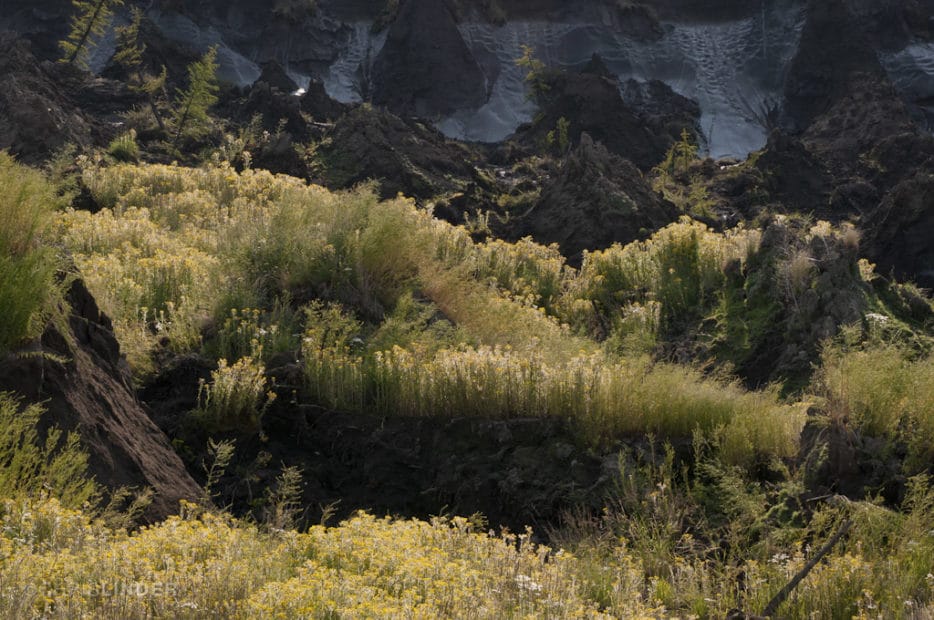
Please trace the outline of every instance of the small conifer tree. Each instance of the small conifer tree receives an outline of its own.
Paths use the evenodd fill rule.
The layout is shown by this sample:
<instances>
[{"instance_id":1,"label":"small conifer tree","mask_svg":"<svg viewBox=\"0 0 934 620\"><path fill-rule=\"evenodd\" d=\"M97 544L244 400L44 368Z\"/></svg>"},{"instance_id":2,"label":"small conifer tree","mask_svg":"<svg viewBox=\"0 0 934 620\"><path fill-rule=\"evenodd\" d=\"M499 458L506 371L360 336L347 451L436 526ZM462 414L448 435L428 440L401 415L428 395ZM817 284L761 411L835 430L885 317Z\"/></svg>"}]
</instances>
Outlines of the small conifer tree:
<instances>
[{"instance_id":1,"label":"small conifer tree","mask_svg":"<svg viewBox=\"0 0 934 620\"><path fill-rule=\"evenodd\" d=\"M540 102L549 90L549 85L546 78L546 65L540 60L534 56L534 51L532 47L528 45L521 45L522 55L514 61L516 65L526 72L525 80L529 86L530 90L530 96L535 100Z\"/></svg>"},{"instance_id":2,"label":"small conifer tree","mask_svg":"<svg viewBox=\"0 0 934 620\"><path fill-rule=\"evenodd\" d=\"M165 123L156 103L156 94L164 90L167 74L165 65L158 76L149 75L144 71L143 58L146 48L145 44L140 41L139 33L144 13L138 8L133 8L132 19L129 25L117 29L117 50L113 60L126 71L129 76L129 86L131 90L145 95L151 111L161 131L166 132Z\"/></svg>"},{"instance_id":3,"label":"small conifer tree","mask_svg":"<svg viewBox=\"0 0 934 620\"><path fill-rule=\"evenodd\" d=\"M71 27L67 38L59 43L64 54L62 61L71 64L76 64L83 68L87 68L90 50L107 30L112 20L114 8L123 5L124 0L72 0L72 4L76 11L71 20Z\"/></svg>"},{"instance_id":4,"label":"small conifer tree","mask_svg":"<svg viewBox=\"0 0 934 620\"><path fill-rule=\"evenodd\" d=\"M201 59L192 63L188 66L189 80L189 87L184 90L178 89L174 114L175 120L175 136L173 142L173 146L177 147L182 137L186 135L196 135L204 131L210 121L208 110L218 101L217 94L219 89L217 77L216 47L212 47Z\"/></svg>"}]
</instances>

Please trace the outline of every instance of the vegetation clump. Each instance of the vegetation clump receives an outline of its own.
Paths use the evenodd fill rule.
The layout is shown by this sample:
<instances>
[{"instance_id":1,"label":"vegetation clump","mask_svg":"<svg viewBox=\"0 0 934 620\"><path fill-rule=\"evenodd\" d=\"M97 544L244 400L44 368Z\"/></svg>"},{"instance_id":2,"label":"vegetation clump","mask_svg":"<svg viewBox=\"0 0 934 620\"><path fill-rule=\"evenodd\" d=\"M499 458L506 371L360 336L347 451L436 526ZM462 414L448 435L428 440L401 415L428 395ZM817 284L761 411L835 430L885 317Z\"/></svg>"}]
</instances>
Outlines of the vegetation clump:
<instances>
[{"instance_id":1,"label":"vegetation clump","mask_svg":"<svg viewBox=\"0 0 934 620\"><path fill-rule=\"evenodd\" d=\"M39 172L16 163L7 153L0 152L0 218L3 224L0 228L0 335L0 356L25 340L39 335L50 317L56 312L62 295L62 287L57 275L64 265L54 246L50 242L50 233L60 201L52 184Z\"/></svg>"},{"instance_id":2,"label":"vegetation clump","mask_svg":"<svg viewBox=\"0 0 934 620\"><path fill-rule=\"evenodd\" d=\"M213 47L201 58L188 66L188 87L177 91L174 107L174 119L175 131L172 144L177 149L183 137L198 137L208 130L211 120L208 111L218 101L217 94L219 87L216 74L217 70L216 58L217 48Z\"/></svg>"},{"instance_id":3,"label":"vegetation clump","mask_svg":"<svg viewBox=\"0 0 934 620\"><path fill-rule=\"evenodd\" d=\"M13 224L0 230L0 303L13 298L1 343L8 351L40 331L56 302L57 243L69 253L113 325L138 381L144 384L167 358L191 354L209 359L196 402L180 421L222 438L208 444L215 457L201 506L184 504L178 517L136 530L102 522L92 506L99 495L74 436L38 431L39 408L0 394L0 424L8 434L0 467L0 614L5 616L236 617L720 617L735 609L827 617L929 615L934 604L931 470L931 303L910 287L885 282L859 256L859 237L851 227L776 216L761 231L743 226L718 231L687 216L638 242L586 253L579 269L569 266L558 250L528 240L477 242L466 229L440 221L405 197L380 201L369 185L339 194L301 180L215 161L197 168L132 163L132 148L118 139L105 163L81 159L81 182L101 210L64 209L48 180L0 155L0 215ZM241 522L211 505L237 438L267 447L270 410L280 417L286 388L293 407L378 417L556 420L573 430L581 451L620 457L600 469L616 485L599 512L572 512L548 533L555 549L534 543L531 533L487 532L479 517L401 520L360 513L335 526L306 526L301 516L302 472L285 462L274 486L250 500L265 508L266 523ZM871 439L899 464L899 487L882 499L810 494L801 430L817 417L847 430L848 437ZM773 603L777 593L808 566L792 597ZM783 374L756 375L762 356L778 349L769 366ZM289 373L288 385L276 382L279 370Z\"/></svg>"}]
</instances>

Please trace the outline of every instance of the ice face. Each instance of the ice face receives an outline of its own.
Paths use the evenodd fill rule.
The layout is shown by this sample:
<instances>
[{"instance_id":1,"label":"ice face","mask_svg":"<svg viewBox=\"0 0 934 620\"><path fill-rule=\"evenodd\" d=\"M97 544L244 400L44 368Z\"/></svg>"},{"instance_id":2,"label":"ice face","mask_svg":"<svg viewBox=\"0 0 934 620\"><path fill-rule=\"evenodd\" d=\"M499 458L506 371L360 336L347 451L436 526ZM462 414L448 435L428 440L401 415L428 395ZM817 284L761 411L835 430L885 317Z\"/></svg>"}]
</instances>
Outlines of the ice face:
<instances>
[{"instance_id":1,"label":"ice face","mask_svg":"<svg viewBox=\"0 0 934 620\"><path fill-rule=\"evenodd\" d=\"M497 60L499 69L489 102L479 110L463 112L438 124L447 135L470 140L495 141L505 138L521 123L530 119L535 110L528 100L522 71L513 61L521 55L521 45L531 45L539 59L549 65L573 68L584 65L596 52L620 79L659 80L671 86L673 90L698 102L701 108L700 128L705 137L709 154L714 157L743 157L765 145L767 137L766 114L769 107L780 102L784 72L795 53L805 17L799 7L784 10L764 9L760 16L740 21L712 24L664 24L665 35L657 42L645 42L626 37L604 24L511 23L498 28L483 24L466 24L461 29L465 40L478 58L492 57Z\"/></svg>"},{"instance_id":2,"label":"ice face","mask_svg":"<svg viewBox=\"0 0 934 620\"><path fill-rule=\"evenodd\" d=\"M167 38L183 43L199 51L206 51L212 46L217 46L218 77L222 80L240 85L251 85L262 74L259 66L227 45L218 31L212 27L204 28L196 24L188 18L177 13L162 14L155 11L150 17L155 21Z\"/></svg>"},{"instance_id":3,"label":"ice face","mask_svg":"<svg viewBox=\"0 0 934 620\"><path fill-rule=\"evenodd\" d=\"M373 22L368 21L350 23L350 35L345 45L323 79L325 89L329 96L338 101L345 103L358 103L363 100L361 95L365 89L362 82L366 80L366 73L385 43L387 32L372 33Z\"/></svg>"},{"instance_id":4,"label":"ice face","mask_svg":"<svg viewBox=\"0 0 934 620\"><path fill-rule=\"evenodd\" d=\"M766 111L780 101L784 73L797 48L805 18L802 4L762 2L760 12L754 17L731 22L709 24L687 23L664 23L664 36L656 42L639 41L619 32L606 23L511 22L499 27L483 23L462 23L460 32L492 84L489 101L477 110L464 110L446 118L436 119L436 124L447 136L473 141L494 142L504 139L535 114L535 106L528 99L523 70L514 64L525 44L534 48L536 57L548 65L569 68L581 67L597 52L623 83L630 78L642 81L655 79L665 82L677 92L699 102L702 112L700 124L709 154L714 157L743 157L763 146L767 140ZM352 36L324 80L330 96L345 102L360 101L359 67L376 56L385 41L385 35L371 35L369 22L354 23Z\"/></svg>"},{"instance_id":5,"label":"ice face","mask_svg":"<svg viewBox=\"0 0 934 620\"><path fill-rule=\"evenodd\" d=\"M928 130L934 130L934 43L928 42L914 42L898 52L880 54L880 61L898 91L908 100L917 104L926 118Z\"/></svg>"}]
</instances>

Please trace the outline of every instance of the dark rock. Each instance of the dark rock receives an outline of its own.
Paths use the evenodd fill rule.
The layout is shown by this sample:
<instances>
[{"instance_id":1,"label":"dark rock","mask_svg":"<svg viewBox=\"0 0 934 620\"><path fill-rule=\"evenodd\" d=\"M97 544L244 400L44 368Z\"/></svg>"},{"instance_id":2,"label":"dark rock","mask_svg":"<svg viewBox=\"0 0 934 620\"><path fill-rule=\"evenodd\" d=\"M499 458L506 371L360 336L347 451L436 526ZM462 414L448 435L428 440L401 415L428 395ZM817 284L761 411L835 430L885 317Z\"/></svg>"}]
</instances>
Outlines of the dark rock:
<instances>
[{"instance_id":1,"label":"dark rock","mask_svg":"<svg viewBox=\"0 0 934 620\"><path fill-rule=\"evenodd\" d=\"M220 37L226 45L249 60L261 64L272 59L297 72L310 75L322 72L336 59L342 45L352 34L352 28L330 17L322 10L311 10L310 3L292 3L293 10L276 10L276 3L258 2L251 0L205 0L197 2L170 2L163 0L153 15L166 34L177 42L191 45L196 37L202 47L198 51L203 52L208 43Z\"/></svg>"},{"instance_id":2,"label":"dark rock","mask_svg":"<svg viewBox=\"0 0 934 620\"><path fill-rule=\"evenodd\" d=\"M583 250L603 249L617 242L623 244L645 237L677 219L677 209L653 191L641 174L631 163L611 153L584 132L577 148L570 154L555 178L545 185L539 202L525 220L521 232L531 235L542 244L558 243L563 254L568 257L571 264L580 265Z\"/></svg>"},{"instance_id":3,"label":"dark rock","mask_svg":"<svg viewBox=\"0 0 934 620\"><path fill-rule=\"evenodd\" d=\"M658 80L643 82L630 79L623 84L622 95L626 104L636 111L640 118L654 133L663 137L668 147L681 139L681 134L686 130L691 134L700 135L699 122L701 111L698 103L677 93L668 85Z\"/></svg>"},{"instance_id":4,"label":"dark rock","mask_svg":"<svg viewBox=\"0 0 934 620\"><path fill-rule=\"evenodd\" d=\"M189 43L172 40L166 37L158 25L145 16L141 21L139 31L139 42L143 49L141 57L141 71L144 75L159 76L165 71L167 92L173 92L177 88L186 88L188 75L187 67L193 62L201 58L203 51L196 49ZM113 80L122 81L135 80L137 76L128 75L125 69L111 59L101 72L101 76Z\"/></svg>"},{"instance_id":5,"label":"dark rock","mask_svg":"<svg viewBox=\"0 0 934 620\"><path fill-rule=\"evenodd\" d=\"M287 73L280 63L274 60L270 60L263 63L261 75L256 81L258 83L262 82L267 84L271 87L277 89L285 94L291 94L297 91L299 87Z\"/></svg>"},{"instance_id":6,"label":"dark rock","mask_svg":"<svg viewBox=\"0 0 934 620\"><path fill-rule=\"evenodd\" d=\"M271 462L278 466L299 466L305 474L302 504L308 507L307 519L316 523L322 507L337 502L334 518L340 519L362 509L381 514L420 518L443 511L465 515L481 513L494 529L504 525L517 532L529 524L541 531L548 525L557 525L563 513L574 507L597 511L618 475L618 469L604 473L602 457L577 448L573 435L563 423L547 419L485 420L471 417L455 419L443 416L426 418L372 417L328 411L315 406L275 405L263 418L264 439L239 437L235 459L221 485L225 497L230 497L235 512L251 511L251 490L274 484L277 469L257 466L256 457L261 451L271 456Z\"/></svg>"},{"instance_id":7,"label":"dark rock","mask_svg":"<svg viewBox=\"0 0 934 620\"><path fill-rule=\"evenodd\" d=\"M133 393L129 371L112 331L111 321L102 313L81 280L75 280L70 286L66 299L71 309L68 319L68 331L63 332L51 324L33 347L0 361L0 389L13 392L29 402L42 403L46 411L39 423L45 428L55 425L67 431L78 431L84 449L88 451L90 472L107 490L122 487L151 488L155 498L143 516L148 522L156 521L178 512L180 499L197 500L201 492L170 445L167 438L152 421Z\"/></svg>"},{"instance_id":8,"label":"dark rock","mask_svg":"<svg viewBox=\"0 0 934 620\"><path fill-rule=\"evenodd\" d=\"M906 482L901 461L900 448L889 445L887 439L865 436L850 426L847 419L813 409L801 434L799 456L808 495L821 498L833 493L857 501L880 495L893 506L903 501Z\"/></svg>"},{"instance_id":9,"label":"dark rock","mask_svg":"<svg viewBox=\"0 0 934 620\"><path fill-rule=\"evenodd\" d=\"M917 0L850 0L849 7L861 29L873 43L874 47L888 50L899 49L909 42L913 37L929 35L929 18L934 7L927 2L928 6L924 6L925 2Z\"/></svg>"},{"instance_id":10,"label":"dark rock","mask_svg":"<svg viewBox=\"0 0 934 620\"><path fill-rule=\"evenodd\" d=\"M287 131L299 141L306 141L309 136L308 124L302 114L300 98L289 92L280 90L263 81L259 81L246 91L245 97L236 102L237 107L231 110L231 117L243 126L248 125L254 117L259 116L262 120L262 128L269 132L278 131Z\"/></svg>"},{"instance_id":11,"label":"dark rock","mask_svg":"<svg viewBox=\"0 0 934 620\"><path fill-rule=\"evenodd\" d=\"M331 98L327 93L322 82L317 79L313 79L309 82L306 92L300 97L300 107L302 112L311 116L314 121L321 122L333 122L346 113L350 107Z\"/></svg>"},{"instance_id":12,"label":"dark rock","mask_svg":"<svg viewBox=\"0 0 934 620\"><path fill-rule=\"evenodd\" d=\"M860 438L841 421L832 421L813 410L802 432L800 443L800 451L807 485L813 495L825 495L829 493L837 493L851 497L861 498L864 487L858 460L859 444Z\"/></svg>"},{"instance_id":13,"label":"dark rock","mask_svg":"<svg viewBox=\"0 0 934 620\"><path fill-rule=\"evenodd\" d=\"M460 109L478 108L488 99L487 80L477 61L463 40L448 5L443 0L406 0L389 31L386 43L374 61L373 72L373 103L384 105L397 114L430 117L449 114Z\"/></svg>"},{"instance_id":14,"label":"dark rock","mask_svg":"<svg viewBox=\"0 0 934 620\"><path fill-rule=\"evenodd\" d=\"M123 83L93 76L68 64L37 61L26 41L10 33L0 33L0 149L7 149L25 163L40 163L66 144L84 147L107 144L122 128L123 120L121 114L141 101L140 96L131 92Z\"/></svg>"},{"instance_id":15,"label":"dark rock","mask_svg":"<svg viewBox=\"0 0 934 620\"><path fill-rule=\"evenodd\" d=\"M844 0L812 0L808 6L808 17L799 48L789 70L785 85L785 123L795 131L803 132L803 140L814 153L823 156L838 176L850 174L858 158L888 136L917 129L909 110L892 85L880 64L870 41L860 28Z\"/></svg>"},{"instance_id":16,"label":"dark rock","mask_svg":"<svg viewBox=\"0 0 934 620\"><path fill-rule=\"evenodd\" d=\"M870 43L853 18L844 0L811 0L808 5L806 22L797 53L791 64L785 83L785 111L795 128L803 130L850 92L854 79L865 73L878 80L884 79L884 71L880 66Z\"/></svg>"},{"instance_id":17,"label":"dark rock","mask_svg":"<svg viewBox=\"0 0 934 620\"><path fill-rule=\"evenodd\" d=\"M548 133L557 131L559 120L564 119L569 123L568 137L571 145L576 145L582 133L586 132L612 152L632 161L640 170L647 171L662 161L671 145L679 139L681 131L686 129L694 133L700 113L696 104L673 93L670 88L656 81L643 88L634 84L628 89L635 105L630 105L623 99L618 81L601 68L602 62L593 59L584 72L576 73L551 70L543 75L544 91L539 98L541 112L532 123L519 128L511 139L529 148L538 149L546 147Z\"/></svg>"},{"instance_id":18,"label":"dark rock","mask_svg":"<svg viewBox=\"0 0 934 620\"><path fill-rule=\"evenodd\" d=\"M768 143L756 160L754 166L762 173L765 187L771 196L792 210L804 213L812 213L824 217L832 180L822 164L799 140L776 129L771 133Z\"/></svg>"},{"instance_id":19,"label":"dark rock","mask_svg":"<svg viewBox=\"0 0 934 620\"><path fill-rule=\"evenodd\" d=\"M157 375L146 382L139 392L139 398L151 409L153 421L170 436L175 436L185 422L185 416L199 405L200 381L210 382L212 371L217 370L217 364L197 354L189 354L174 358L162 367Z\"/></svg>"},{"instance_id":20,"label":"dark rock","mask_svg":"<svg viewBox=\"0 0 934 620\"><path fill-rule=\"evenodd\" d=\"M0 30L14 31L29 41L37 57L42 60L58 60L62 54L58 43L67 36L69 21L72 11L71 3L62 2L58 0L1 0L0 5Z\"/></svg>"},{"instance_id":21,"label":"dark rock","mask_svg":"<svg viewBox=\"0 0 934 620\"><path fill-rule=\"evenodd\" d=\"M934 288L934 245L930 242L934 235L934 175L930 169L917 172L899 183L885 198L876 210L863 220L862 225L866 235L865 243L870 252L870 258L877 263L877 270L884 275L892 273L900 280L911 279L924 288Z\"/></svg>"},{"instance_id":22,"label":"dark rock","mask_svg":"<svg viewBox=\"0 0 934 620\"><path fill-rule=\"evenodd\" d=\"M404 120L386 111L364 105L357 107L340 119L318 147L316 153L317 161L322 170L321 179L325 185L334 189L345 189L370 179L379 181L381 196L390 198L402 193L411 197L427 199L450 192L462 190L466 181L475 176L476 154L466 145L449 140L436 130L416 121Z\"/></svg>"},{"instance_id":23,"label":"dark rock","mask_svg":"<svg viewBox=\"0 0 934 620\"><path fill-rule=\"evenodd\" d=\"M267 82L258 81L244 92L237 89L230 90L215 108L216 113L232 121L238 126L251 128L251 139L256 144L248 144L253 166L275 172L303 178L308 176L308 169L302 155L300 146L319 136L321 132L311 124L302 111L299 97L271 86Z\"/></svg>"},{"instance_id":24,"label":"dark rock","mask_svg":"<svg viewBox=\"0 0 934 620\"><path fill-rule=\"evenodd\" d=\"M664 35L664 30L653 7L627 3L619 3L617 7L616 18L618 22L617 27L620 32L635 40L647 42L660 40Z\"/></svg>"},{"instance_id":25,"label":"dark rock","mask_svg":"<svg viewBox=\"0 0 934 620\"><path fill-rule=\"evenodd\" d=\"M0 149L6 149L26 163L36 163L46 158L54 151L69 143L87 147L92 141L92 124L86 117L61 91L57 77L59 68L53 65L39 64L25 41L10 33L0 33Z\"/></svg>"}]
</instances>

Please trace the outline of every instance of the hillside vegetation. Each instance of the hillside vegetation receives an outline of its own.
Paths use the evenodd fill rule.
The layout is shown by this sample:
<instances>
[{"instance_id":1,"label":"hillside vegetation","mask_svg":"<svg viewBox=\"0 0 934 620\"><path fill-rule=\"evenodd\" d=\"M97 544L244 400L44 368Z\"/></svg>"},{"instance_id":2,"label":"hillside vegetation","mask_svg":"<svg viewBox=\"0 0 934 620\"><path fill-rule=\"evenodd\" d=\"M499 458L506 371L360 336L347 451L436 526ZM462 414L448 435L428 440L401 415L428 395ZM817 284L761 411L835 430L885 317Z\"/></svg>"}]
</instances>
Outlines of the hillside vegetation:
<instances>
[{"instance_id":1,"label":"hillside vegetation","mask_svg":"<svg viewBox=\"0 0 934 620\"><path fill-rule=\"evenodd\" d=\"M581 271L568 268L557 251L530 242L475 244L465 230L435 219L404 198L380 203L367 188L340 194L260 171L236 172L223 164L193 171L163 166L88 168L83 179L104 209L96 214L72 210L62 217L63 239L103 308L114 318L118 334L140 374L150 369L158 349L205 350L224 360L210 389L215 400L227 374L260 369L256 379L231 400L247 399L258 414L266 397L261 367L273 354L301 350L307 394L311 401L331 408L388 415L428 415L506 417L555 416L569 419L586 441L598 446L637 432L689 439L696 429L717 435L730 463L751 463L757 455L792 457L803 420L802 408L781 403L775 390L747 392L733 381L706 376L696 369L650 360L651 348L631 344L651 342L666 325L695 310L702 295L716 296L723 279L721 264L743 259L756 250L757 234L738 231L721 236L687 220L659 232L650 242L591 255ZM595 340L589 326L599 322L618 323L607 343ZM619 291L642 291L635 300L618 299ZM241 415L214 409L212 417Z\"/></svg>"},{"instance_id":2,"label":"hillside vegetation","mask_svg":"<svg viewBox=\"0 0 934 620\"><path fill-rule=\"evenodd\" d=\"M43 176L4 157L0 171L8 180L5 207L20 217L6 232L3 285L17 292L25 281L38 288L14 306L22 317L3 342L7 349L35 334L53 312L64 251L110 317L137 379L142 385L170 359L193 352L217 361L186 423L233 437L263 436L263 414L277 399L366 415L561 419L586 450L627 452L626 442L649 436L650 452L619 460L619 477L602 513L570 512L548 535L556 549L541 546L533 534L486 533L482 516L403 520L360 514L339 525L293 530L299 499L285 472L270 498L272 521L237 520L211 506L211 492L164 523L128 531L85 477L80 445L55 433L39 445L30 430L41 410L29 406L18 424L3 424L0 460L4 489L0 601L4 616L79 617L595 617L724 616L731 608L761 610L839 527L851 530L778 608L783 615L924 617L933 611L934 503L929 478L934 425L928 303L915 289L883 281L859 255L853 230L792 219L773 221L762 232L741 227L721 233L685 218L642 242L586 254L580 270L568 266L556 249L531 242L475 241L466 230L436 219L407 199L380 201L368 186L337 194L290 177L214 163L197 168L81 162L81 180L101 210L56 209L55 189ZM904 482L897 498L808 502L803 489L826 462L827 453L798 456L806 420L819 433L838 427L875 440ZM752 389L730 374L777 338L817 370L791 366L785 383ZM284 389L265 367L283 354L298 364L302 384ZM11 394L1 397L0 409L11 421L23 407ZM825 333L804 329L815 316L831 317ZM678 363L686 351L705 365Z\"/></svg>"}]
</instances>

